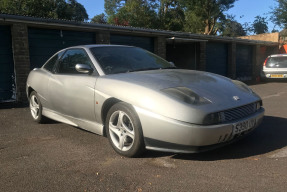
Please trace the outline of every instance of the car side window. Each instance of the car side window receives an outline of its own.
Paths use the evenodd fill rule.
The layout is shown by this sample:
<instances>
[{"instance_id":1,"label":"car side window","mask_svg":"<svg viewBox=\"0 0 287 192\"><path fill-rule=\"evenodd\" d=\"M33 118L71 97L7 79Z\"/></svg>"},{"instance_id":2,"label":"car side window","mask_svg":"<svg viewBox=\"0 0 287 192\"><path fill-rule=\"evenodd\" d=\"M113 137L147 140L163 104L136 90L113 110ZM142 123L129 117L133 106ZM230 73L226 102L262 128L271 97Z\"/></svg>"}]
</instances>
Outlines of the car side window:
<instances>
[{"instance_id":1,"label":"car side window","mask_svg":"<svg viewBox=\"0 0 287 192\"><path fill-rule=\"evenodd\" d=\"M66 51L59 63L58 66L57 72L61 74L76 74L80 73L74 67L78 64L84 64L88 65L92 67L92 63L90 59L85 50L81 49L71 49Z\"/></svg>"},{"instance_id":2,"label":"car side window","mask_svg":"<svg viewBox=\"0 0 287 192\"><path fill-rule=\"evenodd\" d=\"M64 52L63 51L59 53L54 56L44 65L44 69L49 70L47 71L53 72L53 70L58 60L60 59Z\"/></svg>"}]
</instances>

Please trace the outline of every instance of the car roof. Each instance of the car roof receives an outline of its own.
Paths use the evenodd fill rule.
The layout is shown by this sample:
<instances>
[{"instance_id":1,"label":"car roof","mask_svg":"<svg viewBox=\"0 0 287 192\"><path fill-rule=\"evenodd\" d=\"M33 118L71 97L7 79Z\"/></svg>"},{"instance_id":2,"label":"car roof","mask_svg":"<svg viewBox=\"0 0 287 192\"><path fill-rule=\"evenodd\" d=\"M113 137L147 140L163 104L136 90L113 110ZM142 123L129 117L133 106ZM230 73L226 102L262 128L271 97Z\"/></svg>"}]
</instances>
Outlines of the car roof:
<instances>
[{"instance_id":1,"label":"car roof","mask_svg":"<svg viewBox=\"0 0 287 192\"><path fill-rule=\"evenodd\" d=\"M91 44L89 45L80 45L76 46L68 47L65 49L76 48L86 48L101 47L131 47L133 46L121 45L117 45L103 44Z\"/></svg>"},{"instance_id":2,"label":"car roof","mask_svg":"<svg viewBox=\"0 0 287 192\"><path fill-rule=\"evenodd\" d=\"M268 57L287 57L287 54L273 54L275 55L271 55Z\"/></svg>"}]
</instances>

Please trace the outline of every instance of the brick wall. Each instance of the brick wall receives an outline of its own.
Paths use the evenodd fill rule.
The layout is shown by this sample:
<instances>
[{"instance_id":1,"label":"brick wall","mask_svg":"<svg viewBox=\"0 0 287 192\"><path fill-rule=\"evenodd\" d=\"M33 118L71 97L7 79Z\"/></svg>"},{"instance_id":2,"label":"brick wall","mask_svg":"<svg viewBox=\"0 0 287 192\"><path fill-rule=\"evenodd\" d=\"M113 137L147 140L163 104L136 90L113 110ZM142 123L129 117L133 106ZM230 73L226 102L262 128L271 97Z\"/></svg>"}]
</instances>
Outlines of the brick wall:
<instances>
[{"instance_id":1,"label":"brick wall","mask_svg":"<svg viewBox=\"0 0 287 192\"><path fill-rule=\"evenodd\" d=\"M22 102L27 103L26 90L25 90L27 78L30 71L30 62L29 53L28 34L27 25L25 24L13 24L11 29L12 37L13 54L16 78L16 100Z\"/></svg>"},{"instance_id":2,"label":"brick wall","mask_svg":"<svg viewBox=\"0 0 287 192\"><path fill-rule=\"evenodd\" d=\"M156 39L155 37L154 44L154 53L165 59L166 59L166 38L164 37L157 37Z\"/></svg>"},{"instance_id":3,"label":"brick wall","mask_svg":"<svg viewBox=\"0 0 287 192\"><path fill-rule=\"evenodd\" d=\"M199 45L199 62L197 68L197 70L205 71L206 69L206 42L200 42Z\"/></svg>"},{"instance_id":4,"label":"brick wall","mask_svg":"<svg viewBox=\"0 0 287 192\"><path fill-rule=\"evenodd\" d=\"M235 42L231 42L228 46L228 77L234 79L236 78L236 44Z\"/></svg>"}]
</instances>

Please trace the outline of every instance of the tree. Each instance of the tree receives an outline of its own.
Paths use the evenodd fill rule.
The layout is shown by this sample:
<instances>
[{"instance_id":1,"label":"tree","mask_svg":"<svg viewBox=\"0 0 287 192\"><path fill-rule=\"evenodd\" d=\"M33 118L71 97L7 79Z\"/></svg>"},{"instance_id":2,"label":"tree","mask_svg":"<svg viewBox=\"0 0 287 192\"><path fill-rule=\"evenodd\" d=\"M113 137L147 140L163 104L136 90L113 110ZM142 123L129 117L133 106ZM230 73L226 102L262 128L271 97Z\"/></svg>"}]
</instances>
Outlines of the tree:
<instances>
[{"instance_id":1,"label":"tree","mask_svg":"<svg viewBox=\"0 0 287 192\"><path fill-rule=\"evenodd\" d=\"M246 36L246 31L241 24L236 21L235 22L234 16L232 16L228 15L226 19L221 24L221 28L220 26L219 32L222 36L235 37L242 36Z\"/></svg>"},{"instance_id":2,"label":"tree","mask_svg":"<svg viewBox=\"0 0 287 192\"><path fill-rule=\"evenodd\" d=\"M276 7L274 8L273 9L271 13L274 15L271 17L272 23L273 21L276 25L280 26L284 26L282 27L287 28L287 0L274 0L278 3Z\"/></svg>"},{"instance_id":3,"label":"tree","mask_svg":"<svg viewBox=\"0 0 287 192\"><path fill-rule=\"evenodd\" d=\"M91 20L92 23L99 23L106 24L107 22L107 18L105 14L103 13L101 14L99 14L93 17Z\"/></svg>"},{"instance_id":4,"label":"tree","mask_svg":"<svg viewBox=\"0 0 287 192\"><path fill-rule=\"evenodd\" d=\"M181 31L184 29L185 17L184 11L183 8L178 0L162 0L158 1L155 1L154 3L154 7L158 7L160 9L156 11L158 12L159 25L160 24L158 27L162 29L176 31Z\"/></svg>"},{"instance_id":5,"label":"tree","mask_svg":"<svg viewBox=\"0 0 287 192\"><path fill-rule=\"evenodd\" d=\"M108 1L109 8L105 3L105 9L108 15L108 23L120 25L127 25L135 27L139 27L154 28L157 24L157 15L154 9L148 0L133 0L123 1L125 2L117 0L106 0L107 3Z\"/></svg>"},{"instance_id":6,"label":"tree","mask_svg":"<svg viewBox=\"0 0 287 192\"><path fill-rule=\"evenodd\" d=\"M1 12L10 14L31 16L48 18L63 19L72 20L83 21L88 19L88 15L83 5L79 3L75 0L67 0L69 1L61 0L0 0L0 8Z\"/></svg>"},{"instance_id":7,"label":"tree","mask_svg":"<svg viewBox=\"0 0 287 192\"><path fill-rule=\"evenodd\" d=\"M268 32L268 22L266 20L266 16L265 18L260 16L256 16L254 21L252 25L252 31L256 34L260 34Z\"/></svg>"},{"instance_id":8,"label":"tree","mask_svg":"<svg viewBox=\"0 0 287 192\"><path fill-rule=\"evenodd\" d=\"M87 13L86 10L83 5L79 3L75 0L68 0L68 7L70 14L71 21L72 20L81 21L88 20L89 18Z\"/></svg>"},{"instance_id":9,"label":"tree","mask_svg":"<svg viewBox=\"0 0 287 192\"><path fill-rule=\"evenodd\" d=\"M201 33L203 33L209 35L216 35L219 29L218 24L226 19L224 12L228 10L233 7L236 0L182 0L183 5L186 7L186 18L187 24L191 27L186 29L186 30L191 31L195 31ZM197 23L194 25L192 25L191 21L195 21Z\"/></svg>"},{"instance_id":10,"label":"tree","mask_svg":"<svg viewBox=\"0 0 287 192\"><path fill-rule=\"evenodd\" d=\"M107 19L108 23L120 25L128 25L138 27L154 28L167 30L180 31L186 31L196 33L202 33L210 35L216 35L226 18L224 12L231 8L236 0L105 0L105 11L107 15Z\"/></svg>"},{"instance_id":11,"label":"tree","mask_svg":"<svg viewBox=\"0 0 287 192\"><path fill-rule=\"evenodd\" d=\"M105 4L104 5L106 14L109 16L115 15L120 7L123 7L121 6L122 2L126 2L122 0L105 0Z\"/></svg>"}]
</instances>

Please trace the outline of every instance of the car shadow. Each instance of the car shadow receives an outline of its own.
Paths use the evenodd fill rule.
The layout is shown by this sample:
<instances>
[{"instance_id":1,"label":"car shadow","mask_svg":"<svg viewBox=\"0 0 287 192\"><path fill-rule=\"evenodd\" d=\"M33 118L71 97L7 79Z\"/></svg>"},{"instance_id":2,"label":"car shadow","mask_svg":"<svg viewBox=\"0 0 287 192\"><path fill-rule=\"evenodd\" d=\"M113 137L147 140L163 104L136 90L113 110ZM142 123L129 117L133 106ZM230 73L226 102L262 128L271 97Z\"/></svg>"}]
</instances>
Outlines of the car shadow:
<instances>
[{"instance_id":1,"label":"car shadow","mask_svg":"<svg viewBox=\"0 0 287 192\"><path fill-rule=\"evenodd\" d=\"M145 155L146 158L151 158L171 156L171 158L178 159L187 160L210 161L246 158L259 155L265 154L283 148L287 146L287 129L286 127L287 123L287 119L278 117L269 116L265 116L263 121L261 125L252 133L246 137L239 141L221 148L201 153L184 154L164 153L165 152L148 151Z\"/></svg>"},{"instance_id":2,"label":"car shadow","mask_svg":"<svg viewBox=\"0 0 287 192\"><path fill-rule=\"evenodd\" d=\"M5 109L20 108L25 108L29 106L29 104L27 103L9 102L2 102L4 103L0 103L0 109Z\"/></svg>"}]
</instances>

